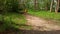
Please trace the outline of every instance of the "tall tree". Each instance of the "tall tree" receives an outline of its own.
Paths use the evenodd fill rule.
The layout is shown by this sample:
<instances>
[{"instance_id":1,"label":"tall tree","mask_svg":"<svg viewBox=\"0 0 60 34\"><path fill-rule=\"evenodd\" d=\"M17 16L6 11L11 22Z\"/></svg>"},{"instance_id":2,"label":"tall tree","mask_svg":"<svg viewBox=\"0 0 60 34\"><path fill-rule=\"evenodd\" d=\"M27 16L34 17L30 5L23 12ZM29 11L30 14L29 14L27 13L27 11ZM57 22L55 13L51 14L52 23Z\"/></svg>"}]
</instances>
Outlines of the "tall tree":
<instances>
[{"instance_id":1,"label":"tall tree","mask_svg":"<svg viewBox=\"0 0 60 34\"><path fill-rule=\"evenodd\" d=\"M59 6L60 0L57 0L56 8L55 9L56 14L57 13L59 9Z\"/></svg>"},{"instance_id":2,"label":"tall tree","mask_svg":"<svg viewBox=\"0 0 60 34\"><path fill-rule=\"evenodd\" d=\"M38 0L34 0L34 9L38 9Z\"/></svg>"},{"instance_id":3,"label":"tall tree","mask_svg":"<svg viewBox=\"0 0 60 34\"><path fill-rule=\"evenodd\" d=\"M50 12L52 12L54 1L55 0L51 0Z\"/></svg>"},{"instance_id":4,"label":"tall tree","mask_svg":"<svg viewBox=\"0 0 60 34\"><path fill-rule=\"evenodd\" d=\"M45 4L45 10L48 10L49 8L50 1L48 0L44 0Z\"/></svg>"}]
</instances>

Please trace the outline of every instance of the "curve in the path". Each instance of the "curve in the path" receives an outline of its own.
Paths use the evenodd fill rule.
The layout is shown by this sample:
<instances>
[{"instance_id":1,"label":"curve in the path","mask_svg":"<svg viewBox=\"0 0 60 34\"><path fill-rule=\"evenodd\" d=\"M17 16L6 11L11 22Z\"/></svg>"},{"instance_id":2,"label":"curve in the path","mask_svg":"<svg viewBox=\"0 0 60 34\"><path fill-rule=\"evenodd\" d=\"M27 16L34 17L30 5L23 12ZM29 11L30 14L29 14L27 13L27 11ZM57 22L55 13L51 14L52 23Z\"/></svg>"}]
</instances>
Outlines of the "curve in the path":
<instances>
[{"instance_id":1,"label":"curve in the path","mask_svg":"<svg viewBox=\"0 0 60 34\"><path fill-rule=\"evenodd\" d=\"M31 25L33 30L47 31L56 30L60 30L60 26L53 24L49 24L48 21L45 20L34 16L28 15L26 15L27 23L29 25Z\"/></svg>"}]
</instances>

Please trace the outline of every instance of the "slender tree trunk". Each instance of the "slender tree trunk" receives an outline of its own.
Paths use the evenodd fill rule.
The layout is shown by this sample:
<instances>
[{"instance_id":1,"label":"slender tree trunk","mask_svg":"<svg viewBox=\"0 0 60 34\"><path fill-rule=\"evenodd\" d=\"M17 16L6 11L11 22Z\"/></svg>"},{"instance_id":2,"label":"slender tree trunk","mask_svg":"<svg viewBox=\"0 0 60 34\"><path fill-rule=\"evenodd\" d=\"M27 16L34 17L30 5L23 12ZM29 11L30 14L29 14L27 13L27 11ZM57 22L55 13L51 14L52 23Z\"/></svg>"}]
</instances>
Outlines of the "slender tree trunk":
<instances>
[{"instance_id":1,"label":"slender tree trunk","mask_svg":"<svg viewBox=\"0 0 60 34\"><path fill-rule=\"evenodd\" d=\"M48 10L48 4L47 2L45 9Z\"/></svg>"},{"instance_id":2,"label":"slender tree trunk","mask_svg":"<svg viewBox=\"0 0 60 34\"><path fill-rule=\"evenodd\" d=\"M50 12L52 12L54 1L54 0L51 1Z\"/></svg>"},{"instance_id":3,"label":"slender tree trunk","mask_svg":"<svg viewBox=\"0 0 60 34\"><path fill-rule=\"evenodd\" d=\"M60 0L57 2L59 3L59 7L58 11L60 12Z\"/></svg>"},{"instance_id":4,"label":"slender tree trunk","mask_svg":"<svg viewBox=\"0 0 60 34\"><path fill-rule=\"evenodd\" d=\"M34 8L36 11L37 7L37 0L34 0Z\"/></svg>"},{"instance_id":5,"label":"slender tree trunk","mask_svg":"<svg viewBox=\"0 0 60 34\"><path fill-rule=\"evenodd\" d=\"M59 9L59 4L60 0L57 0L56 8L55 9L56 14L57 13Z\"/></svg>"},{"instance_id":6,"label":"slender tree trunk","mask_svg":"<svg viewBox=\"0 0 60 34\"><path fill-rule=\"evenodd\" d=\"M34 9L36 9L36 0L34 0Z\"/></svg>"}]
</instances>

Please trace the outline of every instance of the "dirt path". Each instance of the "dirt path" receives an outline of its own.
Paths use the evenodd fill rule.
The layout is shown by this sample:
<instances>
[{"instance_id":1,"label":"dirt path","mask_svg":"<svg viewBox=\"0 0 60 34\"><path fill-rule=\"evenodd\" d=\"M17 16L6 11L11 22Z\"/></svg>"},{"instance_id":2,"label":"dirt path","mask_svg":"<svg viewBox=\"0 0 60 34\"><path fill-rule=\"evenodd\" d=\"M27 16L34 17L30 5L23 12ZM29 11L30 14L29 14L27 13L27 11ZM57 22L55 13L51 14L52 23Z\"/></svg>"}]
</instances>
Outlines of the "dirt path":
<instances>
[{"instance_id":1,"label":"dirt path","mask_svg":"<svg viewBox=\"0 0 60 34\"><path fill-rule=\"evenodd\" d=\"M51 23L53 22L49 23L50 22L43 19L33 16L29 15L26 15L27 23L29 25L31 25L33 30L44 31L51 31L60 30L60 26L53 24Z\"/></svg>"}]
</instances>

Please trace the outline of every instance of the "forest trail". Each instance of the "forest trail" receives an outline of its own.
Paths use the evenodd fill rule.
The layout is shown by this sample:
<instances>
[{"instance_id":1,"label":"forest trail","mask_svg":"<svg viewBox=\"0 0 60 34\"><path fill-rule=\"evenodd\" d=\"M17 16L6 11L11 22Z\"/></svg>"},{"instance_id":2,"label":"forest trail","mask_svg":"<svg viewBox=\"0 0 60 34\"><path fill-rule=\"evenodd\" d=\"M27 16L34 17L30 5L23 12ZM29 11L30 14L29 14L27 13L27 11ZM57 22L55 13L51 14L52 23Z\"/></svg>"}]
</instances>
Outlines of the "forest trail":
<instances>
[{"instance_id":1,"label":"forest trail","mask_svg":"<svg viewBox=\"0 0 60 34\"><path fill-rule=\"evenodd\" d=\"M31 25L33 30L44 31L51 31L60 30L60 26L52 23L52 22L47 21L41 18L29 15L26 15L27 23L29 25Z\"/></svg>"}]
</instances>

